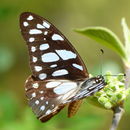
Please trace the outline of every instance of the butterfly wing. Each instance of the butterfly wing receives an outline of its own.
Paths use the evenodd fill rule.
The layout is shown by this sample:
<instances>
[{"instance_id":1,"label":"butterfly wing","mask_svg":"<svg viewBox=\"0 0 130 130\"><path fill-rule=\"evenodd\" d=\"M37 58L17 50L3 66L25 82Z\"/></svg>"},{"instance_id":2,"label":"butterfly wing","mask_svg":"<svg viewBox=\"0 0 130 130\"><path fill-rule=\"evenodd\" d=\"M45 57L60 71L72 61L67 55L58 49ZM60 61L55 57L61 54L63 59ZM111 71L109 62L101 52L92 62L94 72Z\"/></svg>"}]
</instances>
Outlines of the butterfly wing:
<instances>
[{"instance_id":1,"label":"butterfly wing","mask_svg":"<svg viewBox=\"0 0 130 130\"><path fill-rule=\"evenodd\" d=\"M66 38L56 27L45 19L35 14L28 12L26 12L21 14L20 19L20 26L22 35L26 42L28 47L30 59L30 66L34 77L35 77L40 80L46 79L68 79L75 80L84 79L89 76L86 68L83 62L78 53Z\"/></svg>"},{"instance_id":2,"label":"butterfly wing","mask_svg":"<svg viewBox=\"0 0 130 130\"><path fill-rule=\"evenodd\" d=\"M29 105L31 106L33 111L36 115L38 119L39 119L43 122L47 121L48 120L53 116L59 112L60 110L66 106L67 102L68 99L71 98L78 92L79 88L78 84L72 81L66 80L52 80L38 81L32 76L30 76L27 80L25 85L26 95L29 101Z\"/></svg>"},{"instance_id":3,"label":"butterfly wing","mask_svg":"<svg viewBox=\"0 0 130 130\"><path fill-rule=\"evenodd\" d=\"M35 14L28 12L26 12L21 14L20 19L20 24L21 32L27 44L29 52L30 62L30 66L34 77L36 81L40 81L54 79L64 79L79 80L83 80L88 77L88 73L86 68L82 60L77 52L74 48L61 32L53 25L45 19ZM61 105L63 106L54 110L56 111L49 114L52 116L47 116L47 118L44 117L44 120L47 120L59 111L65 105ZM34 101L29 99L30 105L33 109L37 116L39 116L38 114L35 106L30 103L34 103ZM51 102L55 102L56 97L53 97L53 100L51 97ZM35 91L33 87L30 91ZM26 91L26 95L28 95L28 91ZM59 106L59 102L57 106L58 108ZM26 86L28 85L27 83ZM43 87L44 89L44 84Z\"/></svg>"},{"instance_id":4,"label":"butterfly wing","mask_svg":"<svg viewBox=\"0 0 130 130\"><path fill-rule=\"evenodd\" d=\"M26 93L26 95L29 101L29 104L32 108L38 119L39 119L44 122L48 120L66 106L67 103L72 103L69 107L69 115L72 116L76 112L76 108L73 112L73 108L79 103L74 101L81 99L79 98L84 98L84 95L82 94L85 89L83 89L79 87L81 82L85 81L88 77L88 73L86 68L82 60L77 52L74 48L61 32L49 22L45 19L35 14L27 12L21 14L20 19L20 24L21 32L27 44L29 53L30 61L30 65L32 73L32 76L29 77L25 85ZM49 88L48 86L49 83ZM75 95L77 94L78 96Z\"/></svg>"}]
</instances>

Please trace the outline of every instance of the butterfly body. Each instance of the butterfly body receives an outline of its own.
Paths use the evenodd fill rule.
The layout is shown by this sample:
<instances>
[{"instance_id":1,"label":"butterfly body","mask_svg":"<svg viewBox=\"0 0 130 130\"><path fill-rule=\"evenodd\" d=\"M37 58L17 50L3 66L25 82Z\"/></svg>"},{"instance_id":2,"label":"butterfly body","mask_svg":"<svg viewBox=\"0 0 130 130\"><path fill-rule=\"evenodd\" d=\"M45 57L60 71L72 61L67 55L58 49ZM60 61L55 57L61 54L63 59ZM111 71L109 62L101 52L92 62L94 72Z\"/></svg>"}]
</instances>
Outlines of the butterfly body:
<instances>
[{"instance_id":1,"label":"butterfly body","mask_svg":"<svg viewBox=\"0 0 130 130\"><path fill-rule=\"evenodd\" d=\"M75 49L67 39L55 26L45 19L35 14L29 12L21 13L20 20L20 26L23 37L27 44L29 53L30 63L30 67L33 74L26 80L25 87L25 92L29 102L29 104L32 108L33 112L36 114L37 118L44 122L48 120L55 115L61 110L68 104L69 106L69 110L68 114L70 118L78 109L77 105L81 104L81 100L86 97L91 95L105 86L105 82L103 76L98 76L93 78L89 78L88 74L89 75L84 63L78 53Z\"/></svg>"}]
</instances>

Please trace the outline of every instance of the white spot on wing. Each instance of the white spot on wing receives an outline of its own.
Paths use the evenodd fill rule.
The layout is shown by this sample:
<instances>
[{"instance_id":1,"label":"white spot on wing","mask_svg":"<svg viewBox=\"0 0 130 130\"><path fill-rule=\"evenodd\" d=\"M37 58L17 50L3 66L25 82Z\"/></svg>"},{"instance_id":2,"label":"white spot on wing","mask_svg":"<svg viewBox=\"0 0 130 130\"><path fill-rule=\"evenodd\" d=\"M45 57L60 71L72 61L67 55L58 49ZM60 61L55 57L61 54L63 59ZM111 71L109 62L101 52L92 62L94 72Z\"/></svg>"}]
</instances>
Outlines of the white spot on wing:
<instances>
[{"instance_id":1,"label":"white spot on wing","mask_svg":"<svg viewBox=\"0 0 130 130\"><path fill-rule=\"evenodd\" d=\"M52 112L51 111L49 108L46 112L46 115L48 115Z\"/></svg>"},{"instance_id":2,"label":"white spot on wing","mask_svg":"<svg viewBox=\"0 0 130 130\"><path fill-rule=\"evenodd\" d=\"M37 62L37 57L34 57L33 55L32 60L34 63Z\"/></svg>"},{"instance_id":3,"label":"white spot on wing","mask_svg":"<svg viewBox=\"0 0 130 130\"><path fill-rule=\"evenodd\" d=\"M43 80L44 79L48 76L46 75L48 74L43 73L39 74L39 79Z\"/></svg>"},{"instance_id":4,"label":"white spot on wing","mask_svg":"<svg viewBox=\"0 0 130 130\"><path fill-rule=\"evenodd\" d=\"M77 84L73 82L69 82L71 83L63 83L58 86L59 87L54 88L54 90L53 91L57 94L64 94L72 90L72 89L76 89L77 88Z\"/></svg>"},{"instance_id":5,"label":"white spot on wing","mask_svg":"<svg viewBox=\"0 0 130 130\"><path fill-rule=\"evenodd\" d=\"M31 49L32 52L35 52L36 51L36 47L32 46Z\"/></svg>"},{"instance_id":6,"label":"white spot on wing","mask_svg":"<svg viewBox=\"0 0 130 130\"><path fill-rule=\"evenodd\" d=\"M42 31L37 29L31 29L29 32L29 34L42 34Z\"/></svg>"},{"instance_id":7,"label":"white spot on wing","mask_svg":"<svg viewBox=\"0 0 130 130\"><path fill-rule=\"evenodd\" d=\"M37 106L39 104L39 100L36 100L35 103Z\"/></svg>"},{"instance_id":8,"label":"white spot on wing","mask_svg":"<svg viewBox=\"0 0 130 130\"><path fill-rule=\"evenodd\" d=\"M36 66L34 67L37 72L41 71L42 69L42 67L40 66Z\"/></svg>"},{"instance_id":9,"label":"white spot on wing","mask_svg":"<svg viewBox=\"0 0 130 130\"><path fill-rule=\"evenodd\" d=\"M28 22L23 22L23 25L26 27L29 25Z\"/></svg>"},{"instance_id":10,"label":"white spot on wing","mask_svg":"<svg viewBox=\"0 0 130 130\"><path fill-rule=\"evenodd\" d=\"M36 93L34 93L36 92L32 93L32 97L36 97Z\"/></svg>"},{"instance_id":11,"label":"white spot on wing","mask_svg":"<svg viewBox=\"0 0 130 130\"><path fill-rule=\"evenodd\" d=\"M46 31L45 30L44 35L47 35L49 33Z\"/></svg>"},{"instance_id":12,"label":"white spot on wing","mask_svg":"<svg viewBox=\"0 0 130 130\"><path fill-rule=\"evenodd\" d=\"M44 91L38 91L42 94L43 94Z\"/></svg>"},{"instance_id":13,"label":"white spot on wing","mask_svg":"<svg viewBox=\"0 0 130 130\"><path fill-rule=\"evenodd\" d=\"M57 64L54 64L49 67L53 68L57 67Z\"/></svg>"},{"instance_id":14,"label":"white spot on wing","mask_svg":"<svg viewBox=\"0 0 130 130\"><path fill-rule=\"evenodd\" d=\"M29 38L29 42L33 42L35 40L34 37L30 37L32 38Z\"/></svg>"},{"instance_id":15,"label":"white spot on wing","mask_svg":"<svg viewBox=\"0 0 130 130\"><path fill-rule=\"evenodd\" d=\"M39 98L42 100L45 98L43 97Z\"/></svg>"},{"instance_id":16,"label":"white spot on wing","mask_svg":"<svg viewBox=\"0 0 130 130\"><path fill-rule=\"evenodd\" d=\"M40 24L39 24L37 24L36 27L40 29L46 28L42 25Z\"/></svg>"},{"instance_id":17,"label":"white spot on wing","mask_svg":"<svg viewBox=\"0 0 130 130\"><path fill-rule=\"evenodd\" d=\"M41 50L45 50L49 48L49 44L41 44L39 49Z\"/></svg>"},{"instance_id":18,"label":"white spot on wing","mask_svg":"<svg viewBox=\"0 0 130 130\"><path fill-rule=\"evenodd\" d=\"M54 62L59 60L59 58L57 54L55 53L49 52L51 53L46 53L41 56L43 62Z\"/></svg>"},{"instance_id":19,"label":"white spot on wing","mask_svg":"<svg viewBox=\"0 0 130 130\"><path fill-rule=\"evenodd\" d=\"M60 57L64 60L73 59L75 59L77 55L71 51L63 50L56 50L56 51Z\"/></svg>"},{"instance_id":20,"label":"white spot on wing","mask_svg":"<svg viewBox=\"0 0 130 130\"><path fill-rule=\"evenodd\" d=\"M29 20L33 20L33 16L31 15L26 19Z\"/></svg>"},{"instance_id":21,"label":"white spot on wing","mask_svg":"<svg viewBox=\"0 0 130 130\"><path fill-rule=\"evenodd\" d=\"M25 82L26 84L28 82L28 78Z\"/></svg>"},{"instance_id":22,"label":"white spot on wing","mask_svg":"<svg viewBox=\"0 0 130 130\"><path fill-rule=\"evenodd\" d=\"M52 40L55 40L53 41L58 40L64 41L62 40L64 40L61 36L57 34L53 34L52 36Z\"/></svg>"},{"instance_id":23,"label":"white spot on wing","mask_svg":"<svg viewBox=\"0 0 130 130\"><path fill-rule=\"evenodd\" d=\"M62 69L60 70L54 71L52 74L52 76L58 76L67 75L68 73L68 71L64 69Z\"/></svg>"},{"instance_id":24,"label":"white spot on wing","mask_svg":"<svg viewBox=\"0 0 130 130\"><path fill-rule=\"evenodd\" d=\"M50 28L50 24L44 21L43 24L44 27L49 28Z\"/></svg>"},{"instance_id":25,"label":"white spot on wing","mask_svg":"<svg viewBox=\"0 0 130 130\"><path fill-rule=\"evenodd\" d=\"M44 105L40 107L40 110L44 111L45 110L45 106Z\"/></svg>"},{"instance_id":26,"label":"white spot on wing","mask_svg":"<svg viewBox=\"0 0 130 130\"><path fill-rule=\"evenodd\" d=\"M48 101L46 101L46 104L48 104Z\"/></svg>"},{"instance_id":27,"label":"white spot on wing","mask_svg":"<svg viewBox=\"0 0 130 130\"><path fill-rule=\"evenodd\" d=\"M61 82L51 81L53 82L49 82L46 84L46 88L52 88L58 86L60 83L61 85Z\"/></svg>"},{"instance_id":28,"label":"white spot on wing","mask_svg":"<svg viewBox=\"0 0 130 130\"><path fill-rule=\"evenodd\" d=\"M38 88L39 86L39 84L37 83L35 83L31 86L34 88Z\"/></svg>"},{"instance_id":29,"label":"white spot on wing","mask_svg":"<svg viewBox=\"0 0 130 130\"><path fill-rule=\"evenodd\" d=\"M76 68L80 70L83 70L83 67L82 66L75 63L71 64Z\"/></svg>"}]
</instances>

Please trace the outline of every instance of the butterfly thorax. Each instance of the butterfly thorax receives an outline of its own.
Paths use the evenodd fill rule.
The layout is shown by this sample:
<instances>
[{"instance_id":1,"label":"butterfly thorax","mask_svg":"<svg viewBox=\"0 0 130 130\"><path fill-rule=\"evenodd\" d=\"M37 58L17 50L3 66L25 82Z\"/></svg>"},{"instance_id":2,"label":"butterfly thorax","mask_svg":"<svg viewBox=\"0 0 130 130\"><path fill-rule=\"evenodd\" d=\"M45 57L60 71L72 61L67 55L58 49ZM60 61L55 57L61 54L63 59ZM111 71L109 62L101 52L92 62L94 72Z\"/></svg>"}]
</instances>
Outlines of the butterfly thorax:
<instances>
[{"instance_id":1,"label":"butterfly thorax","mask_svg":"<svg viewBox=\"0 0 130 130\"><path fill-rule=\"evenodd\" d=\"M83 82L80 84L80 89L73 98L69 99L69 101L74 101L78 99L83 99L81 98L87 97L92 95L96 92L98 91L96 90L99 90L103 88L106 84L104 77L102 75L98 75L100 76L89 78L88 78Z\"/></svg>"}]
</instances>

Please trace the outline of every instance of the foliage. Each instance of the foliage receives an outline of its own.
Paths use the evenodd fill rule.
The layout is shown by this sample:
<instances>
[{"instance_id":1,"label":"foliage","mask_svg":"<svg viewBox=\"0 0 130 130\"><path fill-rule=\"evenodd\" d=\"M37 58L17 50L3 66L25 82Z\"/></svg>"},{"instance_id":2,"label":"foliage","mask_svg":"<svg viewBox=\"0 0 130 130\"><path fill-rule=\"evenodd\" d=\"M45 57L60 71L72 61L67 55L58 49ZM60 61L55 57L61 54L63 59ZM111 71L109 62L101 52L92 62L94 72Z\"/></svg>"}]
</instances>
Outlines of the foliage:
<instances>
[{"instance_id":1,"label":"foliage","mask_svg":"<svg viewBox=\"0 0 130 130\"><path fill-rule=\"evenodd\" d=\"M76 29L75 31L85 35L101 44L111 49L120 56L124 64L124 71L126 76L122 78L120 73L117 77L112 78L114 77L110 74L112 73L105 74L107 75L106 78L107 85L101 91L94 94L94 96L89 98L90 101L95 102L96 105L112 110L114 115L113 116L111 128L111 130L115 130L118 126L120 120L123 114L124 110L123 106L127 96L130 94L130 31L125 21L125 19L122 19L123 32L124 34L125 42L124 46L123 44L115 34L110 30L106 28L100 27L90 27L82 29Z\"/></svg>"},{"instance_id":2,"label":"foliage","mask_svg":"<svg viewBox=\"0 0 130 130\"><path fill-rule=\"evenodd\" d=\"M117 34L115 34L110 30L106 28L102 27L87 27L89 28L77 29L75 31L85 35L86 36L87 36L98 42L98 43L103 45L115 51L120 56L125 60L126 60L126 57L125 50L122 43L116 35Z\"/></svg>"}]
</instances>

